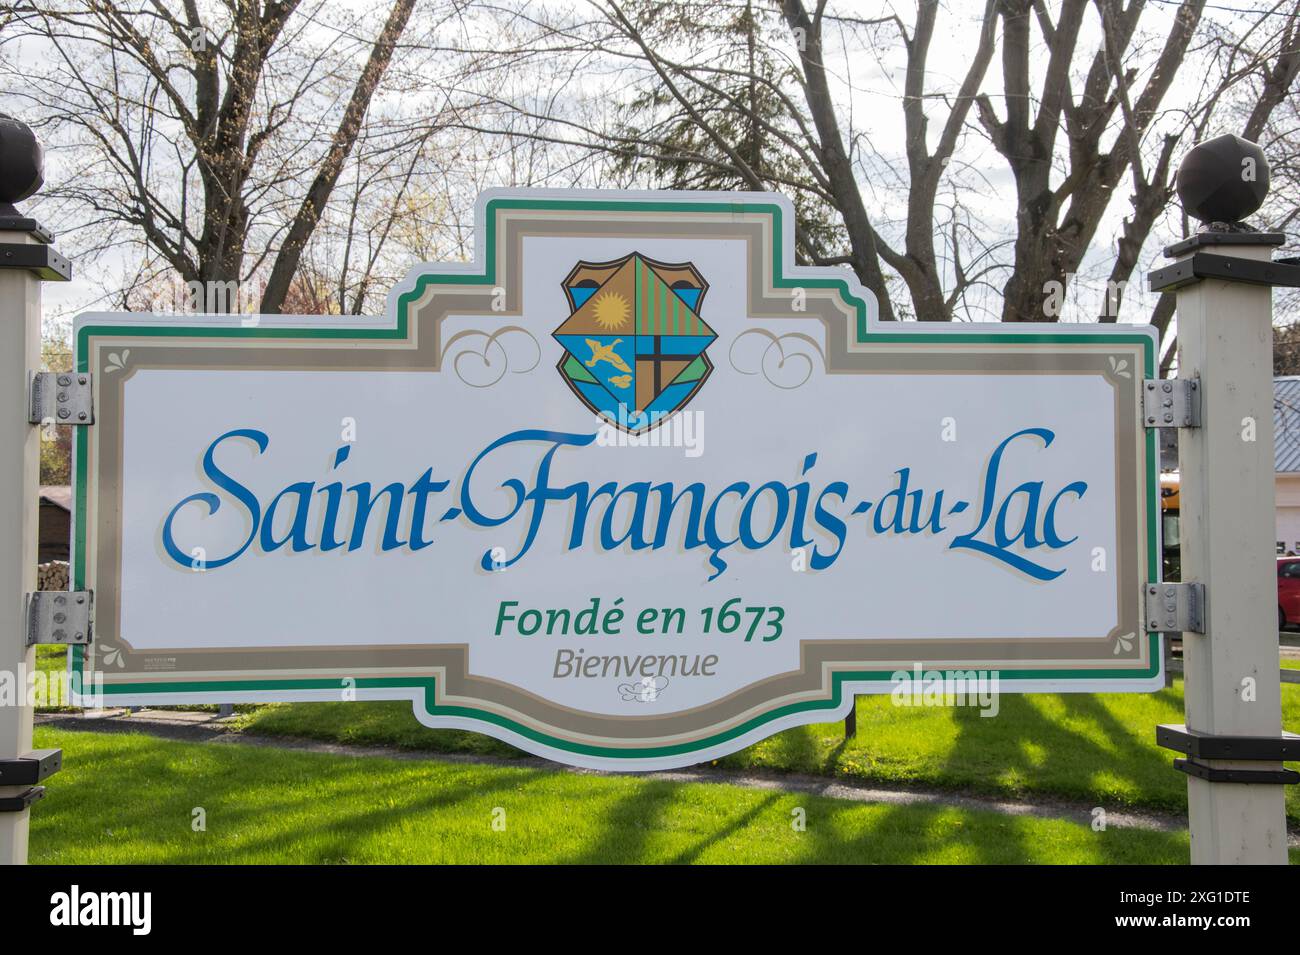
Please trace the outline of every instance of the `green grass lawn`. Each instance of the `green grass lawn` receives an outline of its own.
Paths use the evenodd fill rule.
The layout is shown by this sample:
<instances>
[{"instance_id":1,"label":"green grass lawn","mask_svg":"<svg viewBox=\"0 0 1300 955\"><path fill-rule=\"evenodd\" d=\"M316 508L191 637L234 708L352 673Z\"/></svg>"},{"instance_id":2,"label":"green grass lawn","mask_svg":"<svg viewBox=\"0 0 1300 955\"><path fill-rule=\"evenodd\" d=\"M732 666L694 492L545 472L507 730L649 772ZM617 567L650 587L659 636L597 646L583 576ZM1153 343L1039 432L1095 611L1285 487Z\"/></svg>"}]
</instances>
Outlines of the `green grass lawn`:
<instances>
[{"instance_id":1,"label":"green grass lawn","mask_svg":"<svg viewBox=\"0 0 1300 955\"><path fill-rule=\"evenodd\" d=\"M496 863L520 862L879 863L1183 863L1188 857L1187 835L1114 829L1095 833L1088 825L934 807L886 807L709 784L678 784L632 776L595 777L552 770L324 755L221 743L178 743L142 736L39 728L35 745L64 748L65 769L49 781L49 794L32 812L31 861L38 863ZM205 812L206 831L193 831L194 810ZM796 808L805 811L806 831L792 828ZM494 810L504 809L505 831L493 829Z\"/></svg>"},{"instance_id":2,"label":"green grass lawn","mask_svg":"<svg viewBox=\"0 0 1300 955\"><path fill-rule=\"evenodd\" d=\"M986 719L970 708L896 708L887 696L861 697L857 700L858 736L845 742L841 724L820 724L788 730L718 762L724 767L816 774L893 784L913 784L1008 796L1059 796L1103 806L1186 811L1186 778L1171 767L1174 754L1154 745L1154 725L1183 722L1182 680L1157 694L1040 694L1002 697L999 716ZM519 750L484 735L452 730L430 730L417 722L408 703L353 702L240 707L239 726L253 733L304 737L331 742L390 745L402 748L511 757L522 755ZM1282 684L1283 724L1291 732L1300 732L1300 684ZM1293 824L1300 824L1300 787L1286 787L1288 815ZM39 647L38 660L43 668L59 667L64 649ZM1300 667L1300 660L1283 659L1282 667Z\"/></svg>"},{"instance_id":3,"label":"green grass lawn","mask_svg":"<svg viewBox=\"0 0 1300 955\"><path fill-rule=\"evenodd\" d=\"M66 669L66 646L37 645L35 649L36 666L39 671L46 672L56 672Z\"/></svg>"},{"instance_id":4,"label":"green grass lawn","mask_svg":"<svg viewBox=\"0 0 1300 955\"><path fill-rule=\"evenodd\" d=\"M845 742L841 723L819 724L788 730L719 761L725 767L829 775L890 784L918 784L990 794L1060 796L1109 807L1140 807L1185 811L1187 779L1171 766L1175 754L1155 746L1155 724L1183 722L1182 679L1157 694L1037 694L1002 697L999 716L984 718L973 708L896 707L887 696L860 697L857 702L858 734ZM240 726L253 733L298 736L336 742L396 745L400 747L505 756L521 755L518 750L483 735L451 730L432 730L419 725L407 703L352 703L282 704L257 708L239 716ZM1300 685L1283 684L1284 728L1300 732ZM1300 823L1300 787L1287 787L1288 816Z\"/></svg>"}]
</instances>

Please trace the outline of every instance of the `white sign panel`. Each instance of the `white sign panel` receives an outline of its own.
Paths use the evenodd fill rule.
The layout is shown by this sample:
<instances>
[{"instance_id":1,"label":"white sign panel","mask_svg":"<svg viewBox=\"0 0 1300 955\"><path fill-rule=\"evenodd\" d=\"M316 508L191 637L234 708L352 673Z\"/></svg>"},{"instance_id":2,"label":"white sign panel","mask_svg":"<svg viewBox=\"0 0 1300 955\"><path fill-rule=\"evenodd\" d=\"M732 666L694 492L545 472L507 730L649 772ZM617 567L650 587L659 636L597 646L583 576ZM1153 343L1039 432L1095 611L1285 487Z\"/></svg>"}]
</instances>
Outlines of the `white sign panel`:
<instances>
[{"instance_id":1,"label":"white sign panel","mask_svg":"<svg viewBox=\"0 0 1300 955\"><path fill-rule=\"evenodd\" d=\"M393 293L383 318L87 315L77 321L78 368L95 373L97 422L77 444L76 584L95 590L96 642L76 665L102 673L112 702L410 699L424 724L483 731L545 756L586 766L641 769L688 764L734 750L788 726L842 717L855 693L890 692L933 671L996 680L997 690L1146 690L1162 686L1158 637L1143 630L1139 590L1158 565L1155 445L1139 420L1142 378L1154 375L1155 335L1135 326L885 324L850 272L793 265L788 204L771 195L564 193L491 194L481 199L476 262L419 267Z\"/></svg>"}]
</instances>

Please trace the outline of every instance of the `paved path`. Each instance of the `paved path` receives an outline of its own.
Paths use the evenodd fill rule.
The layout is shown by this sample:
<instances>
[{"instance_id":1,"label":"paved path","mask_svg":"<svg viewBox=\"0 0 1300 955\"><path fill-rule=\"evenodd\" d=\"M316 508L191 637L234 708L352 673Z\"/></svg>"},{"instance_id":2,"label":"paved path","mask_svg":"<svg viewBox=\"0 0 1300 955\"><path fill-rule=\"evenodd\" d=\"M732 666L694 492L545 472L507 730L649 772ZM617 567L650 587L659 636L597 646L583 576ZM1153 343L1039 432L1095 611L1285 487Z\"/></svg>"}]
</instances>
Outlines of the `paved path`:
<instances>
[{"instance_id":1,"label":"paved path","mask_svg":"<svg viewBox=\"0 0 1300 955\"><path fill-rule=\"evenodd\" d=\"M250 734L237 730L211 712L144 710L129 715L124 709L83 713L37 713L37 725L104 732L139 732L167 739L267 747L340 756L419 760L543 769L589 775L613 775L600 771L568 767L535 757L506 758L379 746L330 743L300 738ZM810 794L836 799L883 805L931 805L1091 824L1093 807L1077 801L1042 797L1012 799L914 787L904 789L850 780L807 775L739 771L705 767L641 774L644 778L681 783L718 783L759 790ZM1171 832L1186 830L1186 818L1180 813L1105 807L1107 826ZM1300 848L1300 829L1288 834L1289 845Z\"/></svg>"}]
</instances>

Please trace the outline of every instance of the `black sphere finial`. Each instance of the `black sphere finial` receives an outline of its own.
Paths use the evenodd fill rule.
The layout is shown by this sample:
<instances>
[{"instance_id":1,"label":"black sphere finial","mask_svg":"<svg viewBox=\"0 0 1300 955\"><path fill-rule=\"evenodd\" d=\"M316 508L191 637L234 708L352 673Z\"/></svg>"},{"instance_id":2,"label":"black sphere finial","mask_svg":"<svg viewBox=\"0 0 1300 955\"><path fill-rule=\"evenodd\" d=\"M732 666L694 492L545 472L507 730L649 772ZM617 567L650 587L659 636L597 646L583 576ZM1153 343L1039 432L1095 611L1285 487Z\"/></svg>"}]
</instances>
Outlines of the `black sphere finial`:
<instances>
[{"instance_id":1,"label":"black sphere finial","mask_svg":"<svg viewBox=\"0 0 1300 955\"><path fill-rule=\"evenodd\" d=\"M1257 144L1231 134L1226 134L1197 145L1187 154L1179 168L1176 179L1177 193L1187 213L1207 224L1220 223L1232 226L1259 209L1268 193L1270 182L1269 166L1262 149Z\"/></svg>"},{"instance_id":2,"label":"black sphere finial","mask_svg":"<svg viewBox=\"0 0 1300 955\"><path fill-rule=\"evenodd\" d=\"M44 150L36 136L26 124L4 113L0 113L0 216L17 216L17 211L12 204L33 195L44 184Z\"/></svg>"}]
</instances>

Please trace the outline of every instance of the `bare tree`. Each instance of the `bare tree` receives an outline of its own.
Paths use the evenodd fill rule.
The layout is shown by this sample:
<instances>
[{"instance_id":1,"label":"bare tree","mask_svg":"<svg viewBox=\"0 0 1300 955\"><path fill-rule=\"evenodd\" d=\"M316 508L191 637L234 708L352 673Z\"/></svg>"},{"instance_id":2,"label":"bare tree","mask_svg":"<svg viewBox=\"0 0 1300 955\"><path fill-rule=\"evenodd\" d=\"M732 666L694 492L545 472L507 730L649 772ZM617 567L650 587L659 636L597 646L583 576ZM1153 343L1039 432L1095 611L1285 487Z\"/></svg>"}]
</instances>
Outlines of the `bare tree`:
<instances>
[{"instance_id":1,"label":"bare tree","mask_svg":"<svg viewBox=\"0 0 1300 955\"><path fill-rule=\"evenodd\" d=\"M372 97L391 59L397 42L408 23L415 0L396 0L387 20L375 42L368 60L357 81L329 147L286 235L274 263L263 295L261 311L268 314L278 311L298 266L303 251L337 182L345 161L354 144Z\"/></svg>"},{"instance_id":2,"label":"bare tree","mask_svg":"<svg viewBox=\"0 0 1300 955\"><path fill-rule=\"evenodd\" d=\"M1293 227L1300 190L1297 161L1300 151L1300 136L1296 136L1296 97L1300 90L1300 1L1283 0L1267 8L1252 24L1242 31L1213 30L1209 43L1220 79L1189 114L1190 139L1202 140L1211 128L1225 129L1252 141L1261 142L1275 169L1273 191L1268 205L1257 218L1261 228L1280 232ZM1137 265L1140 246L1151 233L1153 223L1168 206L1174 195L1174 170L1163 156L1172 149L1166 140L1161 161L1147 177L1135 168L1132 218L1124 220L1124 232L1108 283L1118 298ZM1158 298L1149 318L1162 335L1162 373L1169 373L1177 357L1172 339L1175 297L1167 292ZM1191 232L1185 213L1179 218L1178 236L1185 237ZM1102 321L1115 321L1117 301L1100 316ZM1282 295L1281 302L1290 303L1295 296Z\"/></svg>"},{"instance_id":3,"label":"bare tree","mask_svg":"<svg viewBox=\"0 0 1300 955\"><path fill-rule=\"evenodd\" d=\"M868 20L827 15L825 1L810 13L800 0L785 0L774 10L747 1L739 13L725 5L689 2L675 5L670 17L661 5L607 0L599 5L607 24L629 47L620 57L648 66L646 82L661 92L633 105L634 122L625 121L603 145L624 157L674 171L679 186L690 167L712 171L702 183L760 190L777 189L790 193L800 211L797 234L802 259L815 264L847 264L878 297L885 318L895 318L886 268L902 279L910 293L910 313L927 320L947 320L968 287L984 278L989 264L980 250L962 261L960 251L950 256L960 275L945 289L936 244L960 230L955 219L951 233L935 229L937 203L943 181L954 182L951 163L994 50L993 18L987 15L970 62L955 94L946 98L939 135L932 145L927 131L936 100L927 88L927 63L939 8L938 0L922 0L913 28L892 16ZM836 82L827 67L825 25L833 20L838 30L875 32L886 27L896 30L907 55L903 109L910 188L900 244L885 241L861 184L861 132L844 126ZM677 53L681 36L700 36L706 41ZM732 40L721 48L707 40L720 36Z\"/></svg>"},{"instance_id":4,"label":"bare tree","mask_svg":"<svg viewBox=\"0 0 1300 955\"><path fill-rule=\"evenodd\" d=\"M1295 0L1252 12L1219 12L1207 23L1205 0L1150 4L1143 0L987 0L979 14L944 10L936 0L918 0L906 17L883 4L873 16L823 0L678 0L590 0L593 13L539 21L536 44L615 78L591 94L617 103L604 125L532 104L516 104L550 142L578 144L618 157L618 168L656 186L781 190L795 199L798 255L810 263L847 265L878 296L883 318L1051 320L1050 290L1070 287L1080 273L1099 271L1119 287L1130 278L1169 212L1172 176L1182 152L1201 135L1240 126L1216 104L1246 97L1248 115L1268 114L1294 82ZM936 38L945 29L962 32L961 58L935 60ZM876 131L886 125L902 130L897 150L881 147ZM1115 293L1100 310L1103 320L1116 319L1122 298ZM986 157L990 147L1010 176L1010 191ZM868 87L895 83L896 96Z\"/></svg>"},{"instance_id":5,"label":"bare tree","mask_svg":"<svg viewBox=\"0 0 1300 955\"><path fill-rule=\"evenodd\" d=\"M1280 188L1266 214L1274 223L1292 224L1300 185L1294 171L1300 0L1276 0L1254 12L1195 0L988 0L965 9L919 0L902 13L883 1L871 10L827 0L591 0L573 9L523 0L417 9L415 0L351 14L331 0L142 0L129 8L112 0L23 0L1 11L0 64L8 107L44 128L57 172L44 200L76 227L81 252L137 247L147 254L121 265L122 302L166 275L217 283L266 279L261 311L301 308L344 314L371 310L411 261L468 254L474 193L500 184L779 190L794 200L797 257L803 262L848 267L876 294L884 318L1040 320L1056 318L1052 291L1105 282L1104 303L1073 308L1074 317L1149 317L1167 332L1173 309L1167 296L1151 306L1122 290L1160 246L1189 228L1171 203L1174 170L1192 141L1226 130L1266 141Z\"/></svg>"},{"instance_id":6,"label":"bare tree","mask_svg":"<svg viewBox=\"0 0 1300 955\"><path fill-rule=\"evenodd\" d=\"M68 157L68 173L52 182L47 194L64 215L91 253L137 239L164 267L188 282L239 283L267 275L260 310L279 312L307 247L332 200L341 174L359 141L371 147L367 181L388 176L408 145L417 151L437 122L436 114L412 118L403 106L380 121L372 117L375 100L386 93L429 92L425 67L438 50L432 39L438 26L459 14L459 5L443 5L414 38L406 37L416 0L395 0L376 31L370 14L347 15L322 0L154 0L126 5L109 0L25 0L16 5L0 46L0 72L18 105L9 107L46 131L53 153ZM403 62L402 89L384 86L397 53Z\"/></svg>"}]
</instances>

